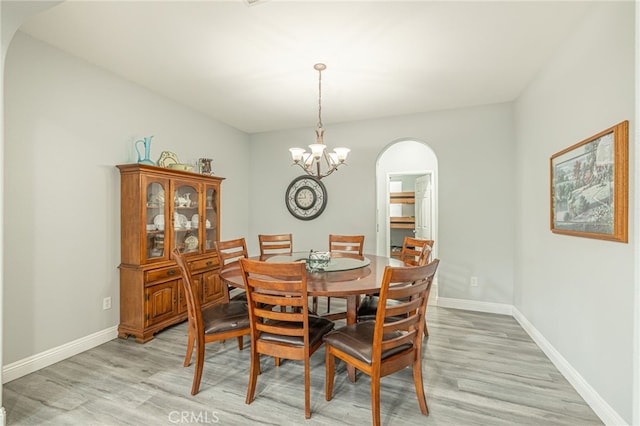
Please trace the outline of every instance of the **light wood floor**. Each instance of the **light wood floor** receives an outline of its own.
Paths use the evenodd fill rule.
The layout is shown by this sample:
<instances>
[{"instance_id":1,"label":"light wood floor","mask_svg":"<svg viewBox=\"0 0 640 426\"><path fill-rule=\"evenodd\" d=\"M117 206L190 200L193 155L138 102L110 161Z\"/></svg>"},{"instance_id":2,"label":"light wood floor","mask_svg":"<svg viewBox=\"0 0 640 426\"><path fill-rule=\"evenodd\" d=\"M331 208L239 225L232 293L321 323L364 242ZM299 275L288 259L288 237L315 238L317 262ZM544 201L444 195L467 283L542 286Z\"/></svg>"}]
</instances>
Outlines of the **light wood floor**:
<instances>
[{"instance_id":1,"label":"light wood floor","mask_svg":"<svg viewBox=\"0 0 640 426\"><path fill-rule=\"evenodd\" d=\"M344 364L338 363L333 401L324 400L324 350L320 349L312 358L311 408L312 419L304 421L303 365L299 362L284 361L278 369L270 358L263 358L255 400L250 406L244 403L248 377L249 350L238 351L235 340L209 345L200 393L194 397L190 395L193 367L182 367L186 338L186 328L184 323L159 333L153 341L143 345L127 340L116 339L98 347L6 384L4 388L4 401L9 425L161 425L184 424L263 425L365 425L371 423L369 378L360 374L355 385L346 379ZM424 343L424 361L425 385L430 414L427 418L419 412L410 369L382 379L382 425L591 425L603 424L512 317L506 316L432 307L427 310L430 336Z\"/></svg>"}]
</instances>

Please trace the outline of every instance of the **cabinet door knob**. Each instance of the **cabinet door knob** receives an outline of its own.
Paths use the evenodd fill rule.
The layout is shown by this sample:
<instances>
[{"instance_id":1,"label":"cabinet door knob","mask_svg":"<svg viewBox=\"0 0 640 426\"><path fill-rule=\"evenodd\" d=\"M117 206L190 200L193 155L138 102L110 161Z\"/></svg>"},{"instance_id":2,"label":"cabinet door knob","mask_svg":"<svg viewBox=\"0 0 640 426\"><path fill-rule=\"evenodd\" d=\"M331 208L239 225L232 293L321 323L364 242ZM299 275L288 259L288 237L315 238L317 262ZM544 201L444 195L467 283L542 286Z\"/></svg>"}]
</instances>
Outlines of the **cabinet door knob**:
<instances>
[{"instance_id":1,"label":"cabinet door knob","mask_svg":"<svg viewBox=\"0 0 640 426\"><path fill-rule=\"evenodd\" d=\"M207 266L210 266L214 263L212 261L207 261Z\"/></svg>"},{"instance_id":2,"label":"cabinet door knob","mask_svg":"<svg viewBox=\"0 0 640 426\"><path fill-rule=\"evenodd\" d=\"M172 276L176 274L177 272L176 270L172 269L168 271L167 274L167 275Z\"/></svg>"}]
</instances>

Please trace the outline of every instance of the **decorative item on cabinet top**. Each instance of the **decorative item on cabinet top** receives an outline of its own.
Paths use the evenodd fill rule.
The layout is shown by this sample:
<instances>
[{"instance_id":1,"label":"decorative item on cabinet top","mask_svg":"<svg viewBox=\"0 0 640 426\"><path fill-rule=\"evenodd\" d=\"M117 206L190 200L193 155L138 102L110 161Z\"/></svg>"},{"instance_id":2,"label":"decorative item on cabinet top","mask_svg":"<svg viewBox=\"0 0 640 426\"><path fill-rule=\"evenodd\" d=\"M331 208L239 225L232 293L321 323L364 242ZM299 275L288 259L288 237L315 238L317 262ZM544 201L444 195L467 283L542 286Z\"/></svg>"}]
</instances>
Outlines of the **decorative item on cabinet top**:
<instances>
[{"instance_id":1,"label":"decorative item on cabinet top","mask_svg":"<svg viewBox=\"0 0 640 426\"><path fill-rule=\"evenodd\" d=\"M213 175L212 166L211 164L213 160L209 158L199 158L197 164L199 173L207 175Z\"/></svg>"},{"instance_id":2,"label":"decorative item on cabinet top","mask_svg":"<svg viewBox=\"0 0 640 426\"><path fill-rule=\"evenodd\" d=\"M193 170L193 166L188 164L180 163L176 154L170 151L163 151L158 161L158 165L162 167L176 170L189 171Z\"/></svg>"},{"instance_id":3,"label":"decorative item on cabinet top","mask_svg":"<svg viewBox=\"0 0 640 426\"><path fill-rule=\"evenodd\" d=\"M153 136L149 136L142 139L137 140L134 145L137 155L137 162L141 164L152 165L156 164L149 158L150 156L151 138L152 140ZM138 147L141 142L143 144L144 152L144 159Z\"/></svg>"}]
</instances>

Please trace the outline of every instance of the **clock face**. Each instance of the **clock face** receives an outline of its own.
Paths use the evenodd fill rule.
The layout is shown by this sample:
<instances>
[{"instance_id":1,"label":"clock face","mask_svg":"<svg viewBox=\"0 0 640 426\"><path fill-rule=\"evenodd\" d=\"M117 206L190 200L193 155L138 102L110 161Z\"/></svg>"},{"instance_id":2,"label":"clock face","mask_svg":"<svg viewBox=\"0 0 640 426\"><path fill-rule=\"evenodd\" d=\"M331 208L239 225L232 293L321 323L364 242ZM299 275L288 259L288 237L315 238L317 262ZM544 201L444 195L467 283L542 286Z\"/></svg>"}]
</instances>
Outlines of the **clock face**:
<instances>
[{"instance_id":1,"label":"clock face","mask_svg":"<svg viewBox=\"0 0 640 426\"><path fill-rule=\"evenodd\" d=\"M327 201L327 195L326 188L320 180L310 176L305 176L296 177L287 188L285 196L285 203L290 213L295 217L302 220L310 220L316 218L324 211Z\"/></svg>"}]
</instances>

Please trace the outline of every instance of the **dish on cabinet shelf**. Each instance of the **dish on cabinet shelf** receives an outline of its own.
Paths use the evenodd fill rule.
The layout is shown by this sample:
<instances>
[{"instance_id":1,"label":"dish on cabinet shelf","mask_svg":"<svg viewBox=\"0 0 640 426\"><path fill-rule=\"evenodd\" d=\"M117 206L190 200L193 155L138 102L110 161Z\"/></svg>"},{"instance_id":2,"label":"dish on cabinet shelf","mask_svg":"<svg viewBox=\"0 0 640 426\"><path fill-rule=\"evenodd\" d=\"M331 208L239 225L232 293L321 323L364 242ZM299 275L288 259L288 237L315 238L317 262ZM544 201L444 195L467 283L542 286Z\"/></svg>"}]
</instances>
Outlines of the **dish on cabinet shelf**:
<instances>
[{"instance_id":1,"label":"dish on cabinet shelf","mask_svg":"<svg viewBox=\"0 0 640 426\"><path fill-rule=\"evenodd\" d=\"M154 224L157 227L164 226L164 216L163 214L159 214L155 216L153 220Z\"/></svg>"},{"instance_id":2,"label":"dish on cabinet shelf","mask_svg":"<svg viewBox=\"0 0 640 426\"><path fill-rule=\"evenodd\" d=\"M179 161L176 154L172 152L168 151L163 151L160 156L158 160L157 164L162 167L167 168L172 164L177 164L180 162Z\"/></svg>"},{"instance_id":3,"label":"dish on cabinet shelf","mask_svg":"<svg viewBox=\"0 0 640 426\"><path fill-rule=\"evenodd\" d=\"M198 239L195 235L191 235L184 239L185 247L185 249L190 251L193 250L197 249L198 245Z\"/></svg>"},{"instance_id":4,"label":"dish on cabinet shelf","mask_svg":"<svg viewBox=\"0 0 640 426\"><path fill-rule=\"evenodd\" d=\"M174 228L187 228L187 224L189 221L186 216L182 214L174 213Z\"/></svg>"}]
</instances>

